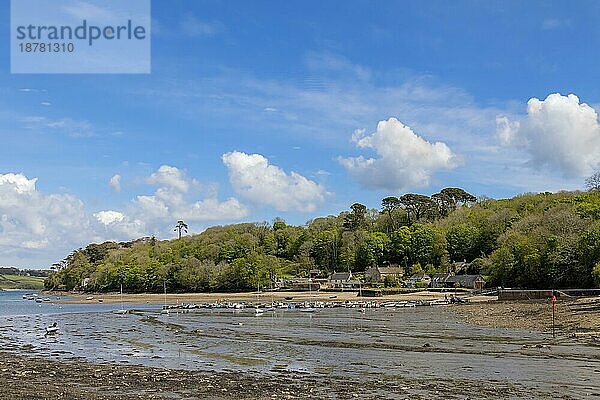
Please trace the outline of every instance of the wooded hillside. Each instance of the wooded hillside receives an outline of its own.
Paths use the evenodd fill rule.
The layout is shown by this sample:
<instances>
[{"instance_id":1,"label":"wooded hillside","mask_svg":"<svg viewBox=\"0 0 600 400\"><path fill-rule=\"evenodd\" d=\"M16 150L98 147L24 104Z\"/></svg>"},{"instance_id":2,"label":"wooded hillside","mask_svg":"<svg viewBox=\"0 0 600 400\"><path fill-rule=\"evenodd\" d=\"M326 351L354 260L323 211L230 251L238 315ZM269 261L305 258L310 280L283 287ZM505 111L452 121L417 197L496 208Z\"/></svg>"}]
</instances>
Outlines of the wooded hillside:
<instances>
[{"instance_id":1,"label":"wooded hillside","mask_svg":"<svg viewBox=\"0 0 600 400\"><path fill-rule=\"evenodd\" d=\"M358 203L338 215L316 218L303 226L292 226L277 218L273 222L249 223L212 227L199 234L166 241L146 238L124 243L109 242L91 245L75 251L55 267L59 269L46 280L46 288L71 290L114 291L123 285L124 290L135 292L162 291L165 281L170 291L244 291L266 286L275 278L289 276L306 276L311 269L320 269L327 273L348 270L360 272L374 265L397 264L411 272L445 272L452 261L468 261L468 273L479 273L489 277L489 284L516 287L541 288L591 287L600 284L600 192L571 192L527 194L504 200L476 199L462 189L448 188L431 196L412 194L384 198L380 209L369 209Z\"/></svg>"}]
</instances>

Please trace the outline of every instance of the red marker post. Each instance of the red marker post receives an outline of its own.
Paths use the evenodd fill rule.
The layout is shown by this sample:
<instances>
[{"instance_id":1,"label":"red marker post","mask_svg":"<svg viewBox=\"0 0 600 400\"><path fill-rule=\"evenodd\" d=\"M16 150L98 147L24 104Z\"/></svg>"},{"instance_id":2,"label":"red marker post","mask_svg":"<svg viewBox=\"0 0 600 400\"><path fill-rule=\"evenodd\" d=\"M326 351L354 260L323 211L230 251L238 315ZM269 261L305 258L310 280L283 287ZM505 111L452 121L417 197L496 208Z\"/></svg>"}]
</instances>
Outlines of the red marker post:
<instances>
[{"instance_id":1,"label":"red marker post","mask_svg":"<svg viewBox=\"0 0 600 400\"><path fill-rule=\"evenodd\" d=\"M554 339L555 337L555 308L556 300L556 296L553 292L552 299L552 333Z\"/></svg>"}]
</instances>

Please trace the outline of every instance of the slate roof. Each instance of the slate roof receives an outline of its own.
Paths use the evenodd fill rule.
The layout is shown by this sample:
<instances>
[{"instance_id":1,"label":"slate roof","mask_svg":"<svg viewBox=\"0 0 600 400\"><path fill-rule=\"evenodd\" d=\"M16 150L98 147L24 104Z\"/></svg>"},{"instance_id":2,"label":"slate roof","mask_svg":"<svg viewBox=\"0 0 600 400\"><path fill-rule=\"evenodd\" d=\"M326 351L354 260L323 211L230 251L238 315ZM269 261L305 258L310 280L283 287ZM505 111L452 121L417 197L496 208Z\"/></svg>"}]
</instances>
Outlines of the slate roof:
<instances>
[{"instance_id":1,"label":"slate roof","mask_svg":"<svg viewBox=\"0 0 600 400\"><path fill-rule=\"evenodd\" d=\"M460 286L465 287L472 287L474 286L474 282L478 280L483 280L483 277L480 275L455 275L453 276L449 276L445 281L445 283L452 284L458 283Z\"/></svg>"},{"instance_id":2,"label":"slate roof","mask_svg":"<svg viewBox=\"0 0 600 400\"><path fill-rule=\"evenodd\" d=\"M350 272L336 272L338 273L333 273L330 278L331 281L346 281L350 280L351 276L352 276Z\"/></svg>"},{"instance_id":3,"label":"slate roof","mask_svg":"<svg viewBox=\"0 0 600 400\"><path fill-rule=\"evenodd\" d=\"M381 275L403 275L404 272L402 268L396 267L379 267L378 270Z\"/></svg>"}]
</instances>

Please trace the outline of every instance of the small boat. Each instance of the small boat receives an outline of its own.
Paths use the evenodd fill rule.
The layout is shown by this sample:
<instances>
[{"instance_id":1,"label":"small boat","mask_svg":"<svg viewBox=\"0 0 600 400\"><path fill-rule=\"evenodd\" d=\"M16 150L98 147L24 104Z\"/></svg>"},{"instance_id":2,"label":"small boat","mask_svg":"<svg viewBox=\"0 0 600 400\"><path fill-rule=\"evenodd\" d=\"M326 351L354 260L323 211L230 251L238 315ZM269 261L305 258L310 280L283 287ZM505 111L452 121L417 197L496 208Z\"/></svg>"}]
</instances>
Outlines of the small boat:
<instances>
[{"instance_id":1,"label":"small boat","mask_svg":"<svg viewBox=\"0 0 600 400\"><path fill-rule=\"evenodd\" d=\"M310 313L314 313L316 311L315 308L311 307L307 307L305 308L301 308L300 310L301 312Z\"/></svg>"},{"instance_id":2,"label":"small boat","mask_svg":"<svg viewBox=\"0 0 600 400\"><path fill-rule=\"evenodd\" d=\"M289 301L293 299L293 296L287 296L286 295L285 300L287 300Z\"/></svg>"},{"instance_id":3,"label":"small boat","mask_svg":"<svg viewBox=\"0 0 600 400\"><path fill-rule=\"evenodd\" d=\"M265 314L264 313L264 309L258 308L259 307L255 308L255 314L256 316L261 315Z\"/></svg>"},{"instance_id":4,"label":"small boat","mask_svg":"<svg viewBox=\"0 0 600 400\"><path fill-rule=\"evenodd\" d=\"M52 334L57 333L59 329L56 322L54 322L53 325L50 326L45 328L46 334Z\"/></svg>"},{"instance_id":5,"label":"small boat","mask_svg":"<svg viewBox=\"0 0 600 400\"><path fill-rule=\"evenodd\" d=\"M121 308L117 310L113 310L112 312L113 314L124 315L128 313L128 310L125 309L123 305L123 288L122 283L120 287L120 292Z\"/></svg>"}]
</instances>

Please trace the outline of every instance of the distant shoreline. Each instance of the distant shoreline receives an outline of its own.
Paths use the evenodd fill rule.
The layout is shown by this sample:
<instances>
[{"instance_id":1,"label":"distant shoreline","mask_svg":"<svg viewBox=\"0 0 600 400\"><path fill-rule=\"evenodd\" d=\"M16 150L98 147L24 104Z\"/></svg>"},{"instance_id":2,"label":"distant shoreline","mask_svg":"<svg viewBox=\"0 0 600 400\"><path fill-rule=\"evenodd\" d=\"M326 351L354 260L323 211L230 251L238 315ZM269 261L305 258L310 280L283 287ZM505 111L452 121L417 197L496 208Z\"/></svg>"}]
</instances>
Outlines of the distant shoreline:
<instances>
[{"instance_id":1,"label":"distant shoreline","mask_svg":"<svg viewBox=\"0 0 600 400\"><path fill-rule=\"evenodd\" d=\"M303 291L299 292L255 292L221 293L167 293L166 302L170 304L181 303L220 302L257 302L264 303L272 301L280 302L289 301L297 302L312 301L382 301L435 300L444 298L444 293L424 291L402 294L387 295L383 297L359 297L357 291L332 292L312 292ZM138 294L122 293L99 293L45 292L44 293L58 296L71 297L71 299L59 301L63 303L72 304L86 304L102 302L110 304L123 302L124 303L165 303L165 294L143 293ZM475 302L495 300L495 297L474 296L469 299Z\"/></svg>"}]
</instances>

